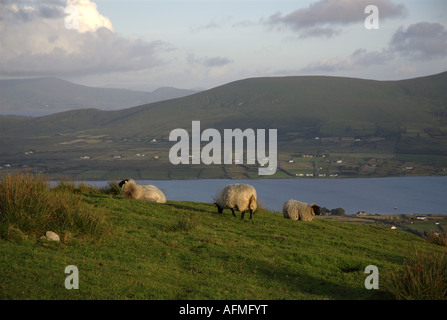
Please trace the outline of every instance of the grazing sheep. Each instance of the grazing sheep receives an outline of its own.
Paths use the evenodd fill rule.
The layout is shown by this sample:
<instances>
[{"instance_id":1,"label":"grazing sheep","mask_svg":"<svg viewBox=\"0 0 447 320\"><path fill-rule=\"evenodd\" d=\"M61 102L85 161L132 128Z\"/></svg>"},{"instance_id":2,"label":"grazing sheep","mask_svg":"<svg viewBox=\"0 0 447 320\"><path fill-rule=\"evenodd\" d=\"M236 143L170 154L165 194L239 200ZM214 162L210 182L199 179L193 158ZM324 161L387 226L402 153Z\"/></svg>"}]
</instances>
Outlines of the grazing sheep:
<instances>
[{"instance_id":1,"label":"grazing sheep","mask_svg":"<svg viewBox=\"0 0 447 320\"><path fill-rule=\"evenodd\" d=\"M309 205L309 204L295 200L291 199L286 202L283 207L283 213L284 217L294 220L311 221L316 215L320 215L320 208L317 204L313 203Z\"/></svg>"},{"instance_id":2,"label":"grazing sheep","mask_svg":"<svg viewBox=\"0 0 447 320\"><path fill-rule=\"evenodd\" d=\"M246 184L232 184L234 185L229 185L223 188L217 197L214 203L218 209L218 213L222 213L224 209L231 209L233 216L236 217L234 210L241 212L241 219L243 219L246 211L250 211L250 219L252 219L252 214L257 208L257 196L255 188L253 186Z\"/></svg>"},{"instance_id":3,"label":"grazing sheep","mask_svg":"<svg viewBox=\"0 0 447 320\"><path fill-rule=\"evenodd\" d=\"M124 198L129 199L145 200L145 201L161 203L166 203L166 198L164 194L160 189L155 186L151 185L137 185L133 179L126 179L118 183L122 191Z\"/></svg>"}]
</instances>

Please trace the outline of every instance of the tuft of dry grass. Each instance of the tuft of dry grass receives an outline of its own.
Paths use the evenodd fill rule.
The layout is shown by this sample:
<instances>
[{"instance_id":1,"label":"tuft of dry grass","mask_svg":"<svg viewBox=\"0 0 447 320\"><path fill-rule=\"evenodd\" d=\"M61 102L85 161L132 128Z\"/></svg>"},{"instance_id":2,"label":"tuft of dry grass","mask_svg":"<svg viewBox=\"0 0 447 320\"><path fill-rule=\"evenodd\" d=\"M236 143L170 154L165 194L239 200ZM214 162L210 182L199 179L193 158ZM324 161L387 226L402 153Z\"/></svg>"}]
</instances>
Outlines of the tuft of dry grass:
<instances>
[{"instance_id":1,"label":"tuft of dry grass","mask_svg":"<svg viewBox=\"0 0 447 320\"><path fill-rule=\"evenodd\" d=\"M447 235L446 233L442 233L431 231L430 232L426 232L424 235L424 239L433 244L441 246L447 248Z\"/></svg>"},{"instance_id":2,"label":"tuft of dry grass","mask_svg":"<svg viewBox=\"0 0 447 320\"><path fill-rule=\"evenodd\" d=\"M41 175L33 175L27 172L18 174L9 174L0 178L0 237L8 238L10 231L17 229L26 234L40 236L49 230L62 234L68 232L85 234L97 239L109 232L102 209L91 205L82 200L82 195L74 190L69 186L50 188L47 178Z\"/></svg>"},{"instance_id":3,"label":"tuft of dry grass","mask_svg":"<svg viewBox=\"0 0 447 320\"><path fill-rule=\"evenodd\" d=\"M384 282L385 287L396 299L403 300L447 300L447 259L446 252L440 253L433 252L429 253L428 252L420 253L416 252L415 256L404 260L402 269L387 276Z\"/></svg>"}]
</instances>

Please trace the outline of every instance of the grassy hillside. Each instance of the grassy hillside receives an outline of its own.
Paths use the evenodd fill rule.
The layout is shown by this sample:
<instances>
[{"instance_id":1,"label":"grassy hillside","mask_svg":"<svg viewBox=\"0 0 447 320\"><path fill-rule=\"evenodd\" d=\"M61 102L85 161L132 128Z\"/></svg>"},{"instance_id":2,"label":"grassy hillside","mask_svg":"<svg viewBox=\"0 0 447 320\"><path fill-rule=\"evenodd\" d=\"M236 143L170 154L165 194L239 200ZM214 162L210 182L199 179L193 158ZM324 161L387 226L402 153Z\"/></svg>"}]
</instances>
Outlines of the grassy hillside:
<instances>
[{"instance_id":1,"label":"grassy hillside","mask_svg":"<svg viewBox=\"0 0 447 320\"><path fill-rule=\"evenodd\" d=\"M347 78L314 76L246 79L234 82L186 97L115 111L101 111L94 109L70 111L37 118L20 118L0 117L0 156L4 164L11 162L17 167L25 165L52 174L73 175L95 179L115 178L113 170L121 170L122 165L109 161L118 153L127 168L138 168L133 174L137 178L200 178L199 170L211 168L209 178L252 178L256 169L248 166L238 168L199 166L185 168L186 174L177 175L178 167L174 168L168 161L168 152L174 143L168 141L168 134L175 128L191 129L191 120L201 120L201 129L214 128L219 130L241 128L278 129L279 169L276 177L294 177L300 174L351 176L384 176L445 174L447 155L447 113L445 84L447 80L447 71L440 74L421 78L398 81L377 81ZM332 156L326 159L312 160L306 159L306 163L289 164L289 159L297 159L308 153L315 157ZM139 152L157 158L157 163L142 161L134 157ZM33 148L41 154L30 157L22 156L26 148ZM87 154L96 161L80 162L79 158ZM343 165L335 163L342 158L346 159ZM155 171L157 176L151 176L150 171ZM156 145L150 142L156 138Z\"/></svg>"},{"instance_id":2,"label":"grassy hillside","mask_svg":"<svg viewBox=\"0 0 447 320\"><path fill-rule=\"evenodd\" d=\"M444 86L447 80L447 72L433 76L399 81L378 81L347 78L312 76L269 78L254 78L237 81L186 97L112 112L72 111L35 119L26 119L24 123L37 125L26 129L30 132L66 132L86 129L99 134L108 134L113 138L147 138L160 135L166 137L173 128L190 128L192 120L200 120L204 126L220 129L229 128L277 128L284 133L296 133L302 136L354 136L397 134L406 127L431 128L440 126L439 122L445 116L447 95Z\"/></svg>"},{"instance_id":3,"label":"grassy hillside","mask_svg":"<svg viewBox=\"0 0 447 320\"><path fill-rule=\"evenodd\" d=\"M110 230L98 237L77 228L56 230L61 236L62 242L51 242L40 239L43 232L20 232L20 224L11 224L9 233L4 230L0 239L0 299L215 299L219 300L238 299L296 300L301 299L393 299L392 288L397 289L392 277L401 277L406 259L421 257L428 269L431 256L440 256L445 250L409 233L371 226L335 222L317 218L308 223L284 219L280 214L258 209L252 220L234 218L229 212L219 215L213 204L169 201L164 205L124 199L119 196L87 189L72 189L93 211L100 210ZM364 282L367 275L363 272L368 265L378 266L380 286L378 290L365 290ZM79 290L67 290L63 284L68 275L63 272L68 265L77 265L79 272ZM434 291L441 295L447 284L445 275L437 278ZM445 267L438 266L435 272L443 271ZM58 192L67 192L66 186ZM419 296L427 299L434 296ZM429 276L431 271L423 269Z\"/></svg>"}]
</instances>

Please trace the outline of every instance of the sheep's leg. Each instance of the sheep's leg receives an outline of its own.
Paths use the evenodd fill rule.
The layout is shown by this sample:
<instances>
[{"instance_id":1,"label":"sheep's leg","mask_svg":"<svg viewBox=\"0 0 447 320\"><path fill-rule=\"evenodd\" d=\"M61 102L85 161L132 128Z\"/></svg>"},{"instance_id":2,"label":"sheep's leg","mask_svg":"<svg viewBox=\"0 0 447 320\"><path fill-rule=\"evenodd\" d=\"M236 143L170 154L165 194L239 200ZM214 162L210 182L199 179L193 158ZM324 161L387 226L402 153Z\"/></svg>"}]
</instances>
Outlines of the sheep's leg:
<instances>
[{"instance_id":1,"label":"sheep's leg","mask_svg":"<svg viewBox=\"0 0 447 320\"><path fill-rule=\"evenodd\" d=\"M253 210L250 209L250 219L252 219Z\"/></svg>"},{"instance_id":2,"label":"sheep's leg","mask_svg":"<svg viewBox=\"0 0 447 320\"><path fill-rule=\"evenodd\" d=\"M245 211L242 211L241 214L241 220L245 219L244 218Z\"/></svg>"},{"instance_id":3,"label":"sheep's leg","mask_svg":"<svg viewBox=\"0 0 447 320\"><path fill-rule=\"evenodd\" d=\"M232 210L232 214L235 218L236 216L234 210L235 209L230 209Z\"/></svg>"}]
</instances>

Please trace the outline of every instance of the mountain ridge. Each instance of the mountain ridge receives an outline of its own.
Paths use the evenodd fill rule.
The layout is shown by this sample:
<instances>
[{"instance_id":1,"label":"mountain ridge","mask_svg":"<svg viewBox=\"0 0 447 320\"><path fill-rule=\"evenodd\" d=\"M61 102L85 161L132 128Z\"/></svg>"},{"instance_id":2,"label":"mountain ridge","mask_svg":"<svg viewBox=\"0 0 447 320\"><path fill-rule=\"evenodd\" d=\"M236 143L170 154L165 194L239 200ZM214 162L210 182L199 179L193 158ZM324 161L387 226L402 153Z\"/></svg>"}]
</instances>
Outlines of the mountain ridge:
<instances>
[{"instance_id":1,"label":"mountain ridge","mask_svg":"<svg viewBox=\"0 0 447 320\"><path fill-rule=\"evenodd\" d=\"M68 111L34 118L0 116L0 155L2 163L13 164L17 169L24 166L40 171L86 178L105 179L119 175L153 179L198 178L259 178L256 166L244 165L232 166L218 165L213 167L204 165L173 166L167 155L175 142L168 140L173 129L182 128L191 133L192 121L200 121L200 131L213 127L222 134L224 129L277 129L278 167L275 177L323 176L364 177L415 175L445 175L447 154L447 93L444 89L447 82L447 72L436 75L397 81L381 81L350 78L314 76L258 78L243 79L184 97L146 104L120 110L104 111L92 108ZM36 151L30 156L25 153L30 149ZM90 156L86 162L84 155Z\"/></svg>"},{"instance_id":2,"label":"mountain ridge","mask_svg":"<svg viewBox=\"0 0 447 320\"><path fill-rule=\"evenodd\" d=\"M429 127L436 126L443 121L446 110L447 93L441 88L447 81L447 71L436 75L397 81L381 81L350 78L311 76L258 78L252 78L235 81L218 87L184 97L161 101L113 111L94 111L90 108L79 110L71 110L32 119L26 118L18 120L44 127L56 123L59 131L65 125L74 126L78 121L79 128L96 130L100 127L114 125L116 130L126 130L128 136L154 135L158 131L166 134L174 128L173 124L188 128L192 120L201 120L203 124L217 129L230 128L272 128L276 126L287 132L304 132L306 128L314 128L307 135L371 135L383 130L397 133L399 127L419 123ZM141 132L149 123L153 127L147 133ZM303 130L295 130L298 124Z\"/></svg>"},{"instance_id":3,"label":"mountain ridge","mask_svg":"<svg viewBox=\"0 0 447 320\"><path fill-rule=\"evenodd\" d=\"M171 87L162 87L150 92L112 88L92 87L73 83L69 81L52 77L18 79L0 80L0 90L1 94L0 107L1 115L35 116L44 116L50 114L72 110L90 108L96 108L102 110L116 110L123 109L143 104L181 97L198 92L193 90L179 89Z\"/></svg>"}]
</instances>

